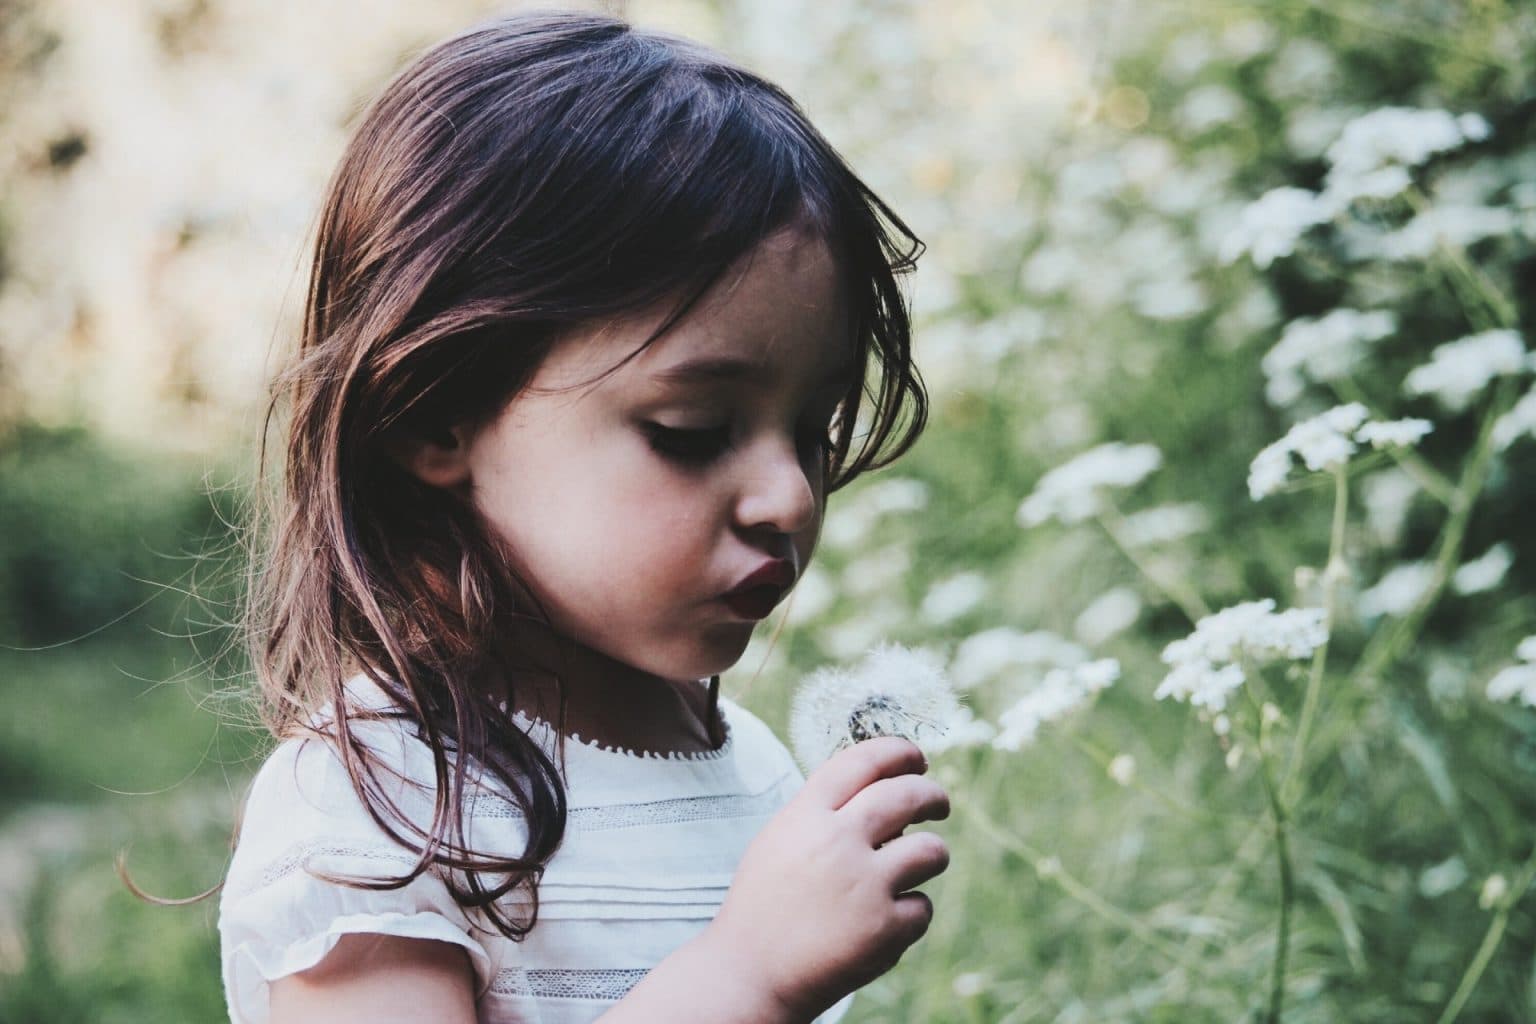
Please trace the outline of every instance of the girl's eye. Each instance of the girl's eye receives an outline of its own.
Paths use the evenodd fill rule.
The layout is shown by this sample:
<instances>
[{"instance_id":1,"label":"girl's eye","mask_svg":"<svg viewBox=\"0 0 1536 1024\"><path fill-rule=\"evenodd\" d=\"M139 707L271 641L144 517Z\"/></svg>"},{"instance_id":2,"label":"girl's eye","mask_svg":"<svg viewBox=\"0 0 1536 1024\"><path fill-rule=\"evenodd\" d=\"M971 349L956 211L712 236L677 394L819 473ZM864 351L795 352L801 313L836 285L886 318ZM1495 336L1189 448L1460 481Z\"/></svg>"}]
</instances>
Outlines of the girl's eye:
<instances>
[{"instance_id":1,"label":"girl's eye","mask_svg":"<svg viewBox=\"0 0 1536 1024\"><path fill-rule=\"evenodd\" d=\"M657 451L667 457L683 463L700 465L710 462L730 448L729 428L725 426L716 428L698 429L671 428L655 423L651 423L647 425L651 446Z\"/></svg>"}]
</instances>

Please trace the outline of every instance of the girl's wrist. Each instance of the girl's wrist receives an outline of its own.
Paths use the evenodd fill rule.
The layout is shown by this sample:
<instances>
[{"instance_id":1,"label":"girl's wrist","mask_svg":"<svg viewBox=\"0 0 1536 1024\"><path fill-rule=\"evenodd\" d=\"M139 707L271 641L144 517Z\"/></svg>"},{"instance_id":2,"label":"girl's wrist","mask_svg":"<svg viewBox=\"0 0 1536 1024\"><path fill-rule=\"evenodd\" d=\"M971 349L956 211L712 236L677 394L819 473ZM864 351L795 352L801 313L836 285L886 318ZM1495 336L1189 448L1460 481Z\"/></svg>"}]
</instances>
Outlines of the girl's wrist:
<instances>
[{"instance_id":1,"label":"girl's wrist","mask_svg":"<svg viewBox=\"0 0 1536 1024\"><path fill-rule=\"evenodd\" d=\"M714 921L677 952L686 958L696 977L703 979L710 997L710 1004L730 1009L720 1016L710 1019L748 1024L808 1024L816 1015L815 1011L796 1005L789 995L776 988L761 970L760 955Z\"/></svg>"}]
</instances>

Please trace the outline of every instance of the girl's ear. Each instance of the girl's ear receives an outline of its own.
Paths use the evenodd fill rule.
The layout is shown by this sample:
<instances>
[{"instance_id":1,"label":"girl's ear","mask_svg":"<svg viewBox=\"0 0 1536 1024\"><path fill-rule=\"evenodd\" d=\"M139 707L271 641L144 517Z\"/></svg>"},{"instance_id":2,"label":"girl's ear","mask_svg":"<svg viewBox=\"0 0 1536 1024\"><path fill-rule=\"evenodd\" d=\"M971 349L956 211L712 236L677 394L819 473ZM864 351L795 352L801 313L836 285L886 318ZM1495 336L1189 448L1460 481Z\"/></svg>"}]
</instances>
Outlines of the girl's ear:
<instances>
[{"instance_id":1,"label":"girl's ear","mask_svg":"<svg viewBox=\"0 0 1536 1024\"><path fill-rule=\"evenodd\" d=\"M469 444L471 433L468 427L462 425L396 439L391 445L390 454L402 468L425 483L436 487L456 488L470 481Z\"/></svg>"}]
</instances>

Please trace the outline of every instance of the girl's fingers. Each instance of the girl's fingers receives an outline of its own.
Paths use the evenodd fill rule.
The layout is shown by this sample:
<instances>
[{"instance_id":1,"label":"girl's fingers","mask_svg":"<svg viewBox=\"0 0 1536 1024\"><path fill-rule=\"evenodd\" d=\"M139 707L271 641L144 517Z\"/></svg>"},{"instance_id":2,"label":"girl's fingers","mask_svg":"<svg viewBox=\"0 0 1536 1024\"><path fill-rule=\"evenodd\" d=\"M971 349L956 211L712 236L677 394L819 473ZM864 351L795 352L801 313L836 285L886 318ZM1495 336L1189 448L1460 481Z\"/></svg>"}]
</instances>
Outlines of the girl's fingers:
<instances>
[{"instance_id":1,"label":"girl's fingers","mask_svg":"<svg viewBox=\"0 0 1536 1024\"><path fill-rule=\"evenodd\" d=\"M917 822L946 818L950 812L949 798L944 789L936 783L917 775L910 774L877 780L853 796L837 813L852 819L873 848L897 838L907 826Z\"/></svg>"},{"instance_id":2,"label":"girl's fingers","mask_svg":"<svg viewBox=\"0 0 1536 1024\"><path fill-rule=\"evenodd\" d=\"M926 758L915 744L903 738L886 736L866 740L839 751L808 775L800 795L834 811L842 807L854 796L879 779L908 774L920 774L928 768Z\"/></svg>"},{"instance_id":3,"label":"girl's fingers","mask_svg":"<svg viewBox=\"0 0 1536 1024\"><path fill-rule=\"evenodd\" d=\"M896 894L902 894L934 878L946 870L950 862L949 850L942 838L931 832L916 832L893 839L874 854L883 871L887 872L891 880L891 891Z\"/></svg>"},{"instance_id":4,"label":"girl's fingers","mask_svg":"<svg viewBox=\"0 0 1536 1024\"><path fill-rule=\"evenodd\" d=\"M933 916L933 905L928 896L920 892L905 892L895 898L895 916L909 932L908 946L919 938L927 931Z\"/></svg>"}]
</instances>

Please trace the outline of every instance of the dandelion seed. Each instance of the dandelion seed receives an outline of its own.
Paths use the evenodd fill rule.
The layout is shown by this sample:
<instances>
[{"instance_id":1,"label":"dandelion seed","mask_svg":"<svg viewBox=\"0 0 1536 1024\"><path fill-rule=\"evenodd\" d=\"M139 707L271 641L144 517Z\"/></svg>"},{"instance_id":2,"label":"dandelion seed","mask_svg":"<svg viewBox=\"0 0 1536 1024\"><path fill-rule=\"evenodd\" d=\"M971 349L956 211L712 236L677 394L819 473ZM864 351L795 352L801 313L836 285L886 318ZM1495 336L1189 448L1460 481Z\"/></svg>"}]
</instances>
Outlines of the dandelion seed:
<instances>
[{"instance_id":1,"label":"dandelion seed","mask_svg":"<svg viewBox=\"0 0 1536 1024\"><path fill-rule=\"evenodd\" d=\"M1441 345L1433 351L1429 362L1412 370L1404 380L1404 392L1416 396L1433 396L1444 407L1455 413L1465 409L1472 399L1496 377L1521 373L1527 368L1528 358L1520 335L1516 331L1499 329L1482 332Z\"/></svg>"},{"instance_id":2,"label":"dandelion seed","mask_svg":"<svg viewBox=\"0 0 1536 1024\"><path fill-rule=\"evenodd\" d=\"M1091 518L1104 508L1104 492L1111 488L1126 488L1138 484L1162 464L1161 451L1149 444L1128 445L1118 442L1111 442L1092 449L1049 471L1041 477L1034 491L1019 507L1017 517L1019 525L1027 527L1037 526L1051 519L1070 524Z\"/></svg>"},{"instance_id":3,"label":"dandelion seed","mask_svg":"<svg viewBox=\"0 0 1536 1024\"><path fill-rule=\"evenodd\" d=\"M1502 542L1493 545L1481 556L1460 566L1453 576L1452 587L1459 594L1468 595L1486 592L1494 589L1501 584L1513 564L1514 558L1513 550L1509 544Z\"/></svg>"},{"instance_id":4,"label":"dandelion seed","mask_svg":"<svg viewBox=\"0 0 1536 1024\"><path fill-rule=\"evenodd\" d=\"M1088 703L1096 694L1114 683L1119 678L1120 666L1116 659L1104 659L1067 669L1052 669L1035 686L999 717L999 732L992 742L994 748L1007 751L1017 751L1033 742L1041 726L1060 719Z\"/></svg>"},{"instance_id":5,"label":"dandelion seed","mask_svg":"<svg viewBox=\"0 0 1536 1024\"><path fill-rule=\"evenodd\" d=\"M945 679L940 658L925 650L911 650L898 644L879 644L851 669L830 667L819 670L806 679L792 701L789 730L795 754L808 772L840 749L877 736L892 735L905 737L920 745L939 738L959 714L959 702Z\"/></svg>"},{"instance_id":6,"label":"dandelion seed","mask_svg":"<svg viewBox=\"0 0 1536 1024\"><path fill-rule=\"evenodd\" d=\"M1171 669L1154 694L1156 699L1172 698L1215 712L1224 711L1229 696L1247 681L1242 663L1260 665L1274 660L1307 658L1328 639L1324 608L1298 608L1276 613L1273 599L1236 604L1199 620L1190 636L1166 645L1161 658Z\"/></svg>"}]
</instances>

